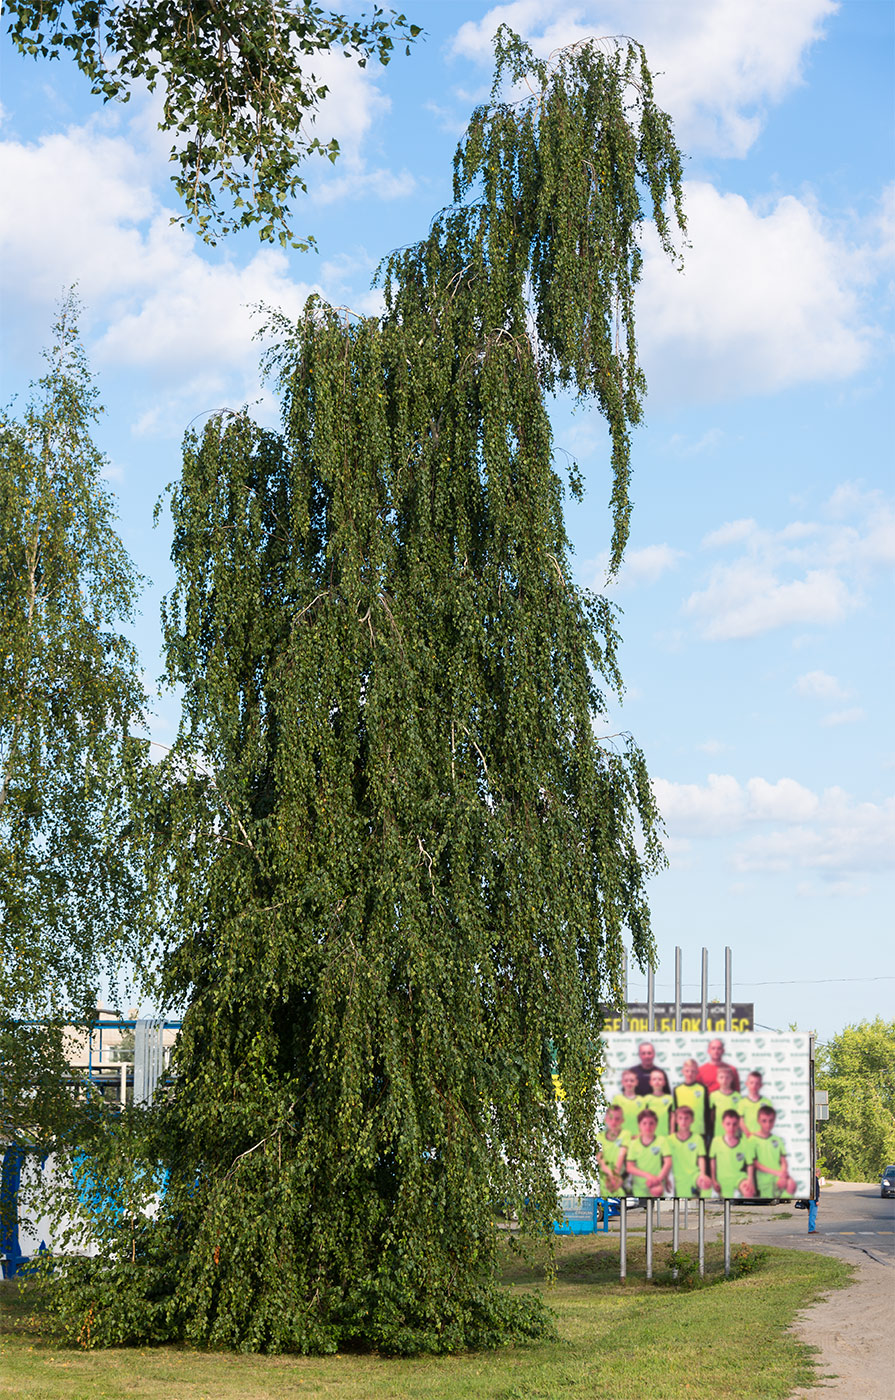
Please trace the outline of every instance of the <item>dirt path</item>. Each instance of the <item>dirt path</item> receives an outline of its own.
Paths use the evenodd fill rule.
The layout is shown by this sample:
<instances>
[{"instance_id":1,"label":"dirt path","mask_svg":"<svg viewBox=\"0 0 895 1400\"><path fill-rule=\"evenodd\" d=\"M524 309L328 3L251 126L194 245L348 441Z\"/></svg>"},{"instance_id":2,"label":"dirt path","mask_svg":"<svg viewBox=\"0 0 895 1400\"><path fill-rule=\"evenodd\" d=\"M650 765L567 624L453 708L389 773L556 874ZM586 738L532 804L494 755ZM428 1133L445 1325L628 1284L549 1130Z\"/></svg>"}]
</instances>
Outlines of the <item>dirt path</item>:
<instances>
[{"instance_id":1,"label":"dirt path","mask_svg":"<svg viewBox=\"0 0 895 1400\"><path fill-rule=\"evenodd\" d=\"M878 1184L832 1183L822 1190L817 1235L807 1236L806 1215L793 1212L746 1223L738 1211L733 1238L759 1243L774 1243L833 1254L856 1267L855 1282L847 1288L835 1291L802 1312L794 1327L801 1340L818 1349L819 1385L794 1391L790 1400L895 1400L895 1242L884 1203L880 1202ZM863 1226L875 1229L846 1228Z\"/></svg>"},{"instance_id":2,"label":"dirt path","mask_svg":"<svg viewBox=\"0 0 895 1400\"><path fill-rule=\"evenodd\" d=\"M817 1386L793 1392L793 1397L811 1397L816 1400L892 1400L895 1395L895 1271L891 1265L865 1255L861 1261L849 1247L825 1244L823 1249L858 1265L856 1281L845 1290L838 1290L805 1311L796 1322L795 1329L802 1340L820 1350L819 1373L824 1378Z\"/></svg>"}]
</instances>

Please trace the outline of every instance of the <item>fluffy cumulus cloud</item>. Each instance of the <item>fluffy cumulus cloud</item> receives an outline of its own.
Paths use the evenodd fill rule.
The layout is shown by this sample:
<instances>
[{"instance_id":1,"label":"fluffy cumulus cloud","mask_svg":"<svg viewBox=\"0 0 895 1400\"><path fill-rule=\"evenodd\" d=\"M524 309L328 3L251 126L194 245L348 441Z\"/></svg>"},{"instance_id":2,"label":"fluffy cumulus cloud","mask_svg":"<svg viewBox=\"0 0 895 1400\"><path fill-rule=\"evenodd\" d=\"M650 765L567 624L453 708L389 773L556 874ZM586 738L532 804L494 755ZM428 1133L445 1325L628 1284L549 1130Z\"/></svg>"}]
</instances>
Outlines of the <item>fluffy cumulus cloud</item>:
<instances>
[{"instance_id":1,"label":"fluffy cumulus cloud","mask_svg":"<svg viewBox=\"0 0 895 1400\"><path fill-rule=\"evenodd\" d=\"M677 841L724 837L734 838L731 861L737 872L807 872L826 881L891 869L895 864L895 798L877 802L863 802L836 786L819 793L786 776L773 782L756 776L743 783L730 774L710 774L704 784L690 784L654 779L656 798L670 835Z\"/></svg>"},{"instance_id":2,"label":"fluffy cumulus cloud","mask_svg":"<svg viewBox=\"0 0 895 1400\"><path fill-rule=\"evenodd\" d=\"M850 245L827 224L813 203L787 194L768 207L750 203L740 195L720 192L708 183L691 181L685 186L690 242L680 271L662 253L652 225L646 227L644 237L645 266L638 307L641 349L651 395L663 399L721 398L779 391L797 383L848 378L866 365L876 339L863 295L871 277L873 230L858 230Z\"/></svg>"},{"instance_id":3,"label":"fluffy cumulus cloud","mask_svg":"<svg viewBox=\"0 0 895 1400\"><path fill-rule=\"evenodd\" d=\"M127 107L96 111L87 122L27 142L10 133L0 144L0 183L17 196L0 206L0 236L4 245L3 277L8 349L21 360L30 360L46 336L55 303L64 289L76 283L86 309L84 327L96 367L137 373L135 424L140 432L181 431L184 412L258 396L256 306L264 304L296 316L313 290L338 303L350 300L358 311L375 310L380 302L351 283L351 271L336 263L314 265L315 281L294 278L286 254L252 240L211 250L171 221L175 200L168 184L167 140L157 133L158 98L143 94ZM414 188L411 175L366 163L365 141L390 104L370 74L339 54L320 55L316 75L330 89L316 124L322 136L338 138L343 155L337 165L311 158L305 169L313 201L325 204L354 197L394 199Z\"/></svg>"},{"instance_id":4,"label":"fluffy cumulus cloud","mask_svg":"<svg viewBox=\"0 0 895 1400\"><path fill-rule=\"evenodd\" d=\"M669 263L650 224L644 231L645 266L638 306L639 342L652 400L662 402L700 401L779 391L798 383L848 378L866 365L876 340L873 293L892 235L891 199L883 201L879 212L845 233L827 222L810 198L788 195L755 203L696 180L685 184L690 238L682 273ZM657 99L673 114L677 135L684 151L742 158L760 133L767 110L802 80L803 63L837 5L825 0L667 0L667 4L633 5L627 0L569 6L560 0L513 0L462 26L455 37L455 52L487 64L496 27L504 22L528 38L540 55L585 37L633 33L644 43L656 72Z\"/></svg>"},{"instance_id":5,"label":"fluffy cumulus cloud","mask_svg":"<svg viewBox=\"0 0 895 1400\"><path fill-rule=\"evenodd\" d=\"M390 200L403 197L412 192L417 182L407 169L396 173L387 167L368 168L365 144L375 123L389 111L391 102L374 80L371 66L363 69L340 52L332 51L314 56L314 71L320 82L326 85L328 93L312 126L321 140L328 141L334 137L340 144L340 158L333 166L326 160L311 160L304 173L313 199L323 205L347 198L373 198Z\"/></svg>"},{"instance_id":6,"label":"fluffy cumulus cloud","mask_svg":"<svg viewBox=\"0 0 895 1400\"><path fill-rule=\"evenodd\" d=\"M838 623L863 604L866 586L876 570L895 564L895 508L881 493L852 487L836 492L819 520L792 522L779 531L765 530L754 519L730 521L705 537L702 548L721 557L710 565L704 582L690 594L683 606L706 641L743 639L785 626L827 626ZM827 700L843 699L845 694L833 677L815 671L797 681L799 693Z\"/></svg>"},{"instance_id":7,"label":"fluffy cumulus cloud","mask_svg":"<svg viewBox=\"0 0 895 1400\"><path fill-rule=\"evenodd\" d=\"M255 243L241 262L229 249L213 254L188 232L171 223L172 210L162 204L149 179L154 167L127 133L118 132L101 116L30 144L13 139L0 142L0 183L17 194L1 206L0 233L4 247L4 296L8 325L19 324L20 358L28 358L47 334L55 301L66 287L76 283L86 309L86 328L93 361L99 369L137 373L135 427L139 433L180 433L186 414L256 397L261 392L258 379L257 308L263 304L297 317L311 292L317 291L338 303L345 300L346 284L357 270L336 262L315 266L316 282L295 279L283 251ZM348 178L365 180L365 171L354 162ZM357 310L371 310L370 297L361 296Z\"/></svg>"},{"instance_id":8,"label":"fluffy cumulus cloud","mask_svg":"<svg viewBox=\"0 0 895 1400\"><path fill-rule=\"evenodd\" d=\"M655 583L670 571L674 570L685 556L684 552L664 543L627 549L619 574L610 582L607 577L609 564L609 554L606 550L596 559L585 563L582 571L588 586L598 592L611 592Z\"/></svg>"},{"instance_id":9,"label":"fluffy cumulus cloud","mask_svg":"<svg viewBox=\"0 0 895 1400\"><path fill-rule=\"evenodd\" d=\"M455 36L456 53L490 64L492 37L499 24L505 23L528 39L541 56L586 37L633 33L646 48L655 75L658 101L674 114L677 134L685 149L729 156L744 156L759 134L767 106L778 101L799 81L807 50L824 32L824 21L837 8L833 0L737 0L665 0L661 3L632 5L630 0L606 0L602 3L567 4L565 0L512 0L489 9L479 20L465 23Z\"/></svg>"}]
</instances>

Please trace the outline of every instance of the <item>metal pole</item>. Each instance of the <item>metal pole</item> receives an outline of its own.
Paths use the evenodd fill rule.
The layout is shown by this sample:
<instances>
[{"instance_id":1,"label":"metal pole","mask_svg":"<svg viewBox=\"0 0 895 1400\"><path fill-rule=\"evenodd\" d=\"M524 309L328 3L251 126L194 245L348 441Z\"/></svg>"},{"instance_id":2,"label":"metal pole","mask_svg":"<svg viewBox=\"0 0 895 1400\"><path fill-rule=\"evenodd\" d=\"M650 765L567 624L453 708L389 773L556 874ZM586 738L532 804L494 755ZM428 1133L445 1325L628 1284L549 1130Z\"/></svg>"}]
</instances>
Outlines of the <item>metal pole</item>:
<instances>
[{"instance_id":1,"label":"metal pole","mask_svg":"<svg viewBox=\"0 0 895 1400\"><path fill-rule=\"evenodd\" d=\"M688 1201L685 1197L683 1205L684 1207L683 1228L688 1230Z\"/></svg>"},{"instance_id":2,"label":"metal pole","mask_svg":"<svg viewBox=\"0 0 895 1400\"><path fill-rule=\"evenodd\" d=\"M674 1012L675 1030L679 1033L682 1029L682 951L680 946L676 946L674 952ZM680 1213L680 1202L676 1194L672 1208L672 1232L673 1236L672 1245L673 1253L677 1254L679 1247ZM672 1273L673 1278L678 1278L678 1269L674 1266ZM685 1217L686 1221L686 1199L684 1205Z\"/></svg>"},{"instance_id":3,"label":"metal pole","mask_svg":"<svg viewBox=\"0 0 895 1400\"><path fill-rule=\"evenodd\" d=\"M704 1033L706 1029L708 990L708 950L703 946L701 960L701 1016L700 1029ZM698 1264L700 1277L704 1277L705 1273L705 1200L701 1196L698 1202Z\"/></svg>"},{"instance_id":4,"label":"metal pole","mask_svg":"<svg viewBox=\"0 0 895 1400\"><path fill-rule=\"evenodd\" d=\"M809 1077L810 1143L809 1184L813 1193L816 1188L815 1181L815 1175L817 1168L816 1154L817 1122L816 1090L815 1075L815 1037L813 1033L809 1038Z\"/></svg>"},{"instance_id":5,"label":"metal pole","mask_svg":"<svg viewBox=\"0 0 895 1400\"><path fill-rule=\"evenodd\" d=\"M731 1203L728 1198L724 1202L724 1271L725 1277L729 1277L730 1273L730 1236L731 1214Z\"/></svg>"},{"instance_id":6,"label":"metal pole","mask_svg":"<svg viewBox=\"0 0 895 1400\"><path fill-rule=\"evenodd\" d=\"M653 1209L654 1203L652 1198L648 1198L646 1204L646 1232L645 1236L646 1246L646 1277L649 1281L653 1275Z\"/></svg>"},{"instance_id":7,"label":"metal pole","mask_svg":"<svg viewBox=\"0 0 895 1400\"><path fill-rule=\"evenodd\" d=\"M679 1033L682 1029L682 950L678 945L674 951L674 976L675 982L674 1005L675 1029Z\"/></svg>"},{"instance_id":8,"label":"metal pole","mask_svg":"<svg viewBox=\"0 0 895 1400\"><path fill-rule=\"evenodd\" d=\"M725 1032L731 1032L732 1008L732 955L730 947L725 947Z\"/></svg>"},{"instance_id":9,"label":"metal pole","mask_svg":"<svg viewBox=\"0 0 895 1400\"><path fill-rule=\"evenodd\" d=\"M625 1282L627 1274L627 1198L623 1196L619 1200L620 1240L620 1281Z\"/></svg>"},{"instance_id":10,"label":"metal pole","mask_svg":"<svg viewBox=\"0 0 895 1400\"><path fill-rule=\"evenodd\" d=\"M621 1032L625 1033L629 1030L627 1009L628 1005L628 957L626 949L623 953L622 968L623 1002L621 1012Z\"/></svg>"},{"instance_id":11,"label":"metal pole","mask_svg":"<svg viewBox=\"0 0 895 1400\"><path fill-rule=\"evenodd\" d=\"M654 981L655 975L653 966L650 964L647 971L647 1018L648 1024L647 1028L649 1033L653 1033L655 1029L655 1014L654 1010L655 990L655 986Z\"/></svg>"}]
</instances>

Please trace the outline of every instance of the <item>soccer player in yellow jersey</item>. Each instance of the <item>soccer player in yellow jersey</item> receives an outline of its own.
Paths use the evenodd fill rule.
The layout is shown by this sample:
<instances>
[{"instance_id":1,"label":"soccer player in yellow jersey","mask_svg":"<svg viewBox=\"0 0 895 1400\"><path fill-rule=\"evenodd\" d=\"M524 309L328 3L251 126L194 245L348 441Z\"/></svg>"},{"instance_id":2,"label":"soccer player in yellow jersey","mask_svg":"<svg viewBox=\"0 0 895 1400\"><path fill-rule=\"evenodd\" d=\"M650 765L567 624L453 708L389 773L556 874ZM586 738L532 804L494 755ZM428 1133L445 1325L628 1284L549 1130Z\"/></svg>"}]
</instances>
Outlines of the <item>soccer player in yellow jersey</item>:
<instances>
[{"instance_id":1,"label":"soccer player in yellow jersey","mask_svg":"<svg viewBox=\"0 0 895 1400\"><path fill-rule=\"evenodd\" d=\"M600 1177L601 1188L615 1195L621 1193L623 1186L623 1177L618 1170L619 1160L628 1141L628 1135L623 1128L624 1118L623 1112L620 1107L613 1105L608 1108L605 1117L605 1128L597 1155Z\"/></svg>"},{"instance_id":2,"label":"soccer player in yellow jersey","mask_svg":"<svg viewBox=\"0 0 895 1400\"><path fill-rule=\"evenodd\" d=\"M621 1079L622 1090L620 1094L616 1094L611 1101L612 1105L622 1108L624 1130L632 1136L636 1136L638 1132L638 1115L644 1106L642 1097L637 1093L637 1073L632 1069L627 1069L622 1072Z\"/></svg>"},{"instance_id":3,"label":"soccer player in yellow jersey","mask_svg":"<svg viewBox=\"0 0 895 1400\"><path fill-rule=\"evenodd\" d=\"M675 1087L673 1095L675 1109L682 1105L688 1105L692 1111L692 1130L698 1136L705 1137L707 1125L706 1119L708 1102L708 1090L699 1078L699 1063L693 1058L684 1061L682 1068L683 1082Z\"/></svg>"},{"instance_id":4,"label":"soccer player in yellow jersey","mask_svg":"<svg viewBox=\"0 0 895 1400\"><path fill-rule=\"evenodd\" d=\"M664 1194L666 1182L671 1169L671 1158L666 1139L656 1137L656 1114L651 1108L643 1108L638 1117L639 1133L627 1142L619 1168L628 1174L631 1180L632 1194L640 1198L660 1197Z\"/></svg>"},{"instance_id":5,"label":"soccer player in yellow jersey","mask_svg":"<svg viewBox=\"0 0 895 1400\"><path fill-rule=\"evenodd\" d=\"M789 1172L783 1139L773 1133L776 1116L775 1110L770 1105L760 1107L758 1111L758 1132L749 1139L754 1159L754 1174L756 1193L759 1197L791 1197L796 1190L796 1182Z\"/></svg>"},{"instance_id":6,"label":"soccer player in yellow jersey","mask_svg":"<svg viewBox=\"0 0 895 1400\"><path fill-rule=\"evenodd\" d=\"M721 1121L721 1131L713 1138L710 1150L712 1186L722 1199L753 1198L756 1194L753 1171L754 1153L753 1140L742 1137L738 1113L734 1107L724 1111Z\"/></svg>"},{"instance_id":7,"label":"soccer player in yellow jersey","mask_svg":"<svg viewBox=\"0 0 895 1400\"><path fill-rule=\"evenodd\" d=\"M651 1070L650 1079L650 1093L644 1096L643 1101L644 1106L651 1108L657 1115L657 1137L666 1137L670 1131L670 1114L674 1104L672 1095L663 1091L666 1080L665 1072L659 1068Z\"/></svg>"},{"instance_id":8,"label":"soccer player in yellow jersey","mask_svg":"<svg viewBox=\"0 0 895 1400\"><path fill-rule=\"evenodd\" d=\"M721 1122L729 1109L735 1109L739 1117L742 1095L733 1090L733 1068L726 1065L720 1065L717 1070L719 1088L709 1094L709 1099L712 1116L713 1131L716 1136L721 1133Z\"/></svg>"},{"instance_id":9,"label":"soccer player in yellow jersey","mask_svg":"<svg viewBox=\"0 0 895 1400\"><path fill-rule=\"evenodd\" d=\"M681 1104L675 1112L676 1125L675 1132L665 1140L670 1153L672 1165L673 1195L677 1198L707 1197L711 1195L712 1182L706 1171L706 1157L703 1137L692 1132L693 1112L689 1105Z\"/></svg>"},{"instance_id":10,"label":"soccer player in yellow jersey","mask_svg":"<svg viewBox=\"0 0 895 1400\"><path fill-rule=\"evenodd\" d=\"M770 1101L762 1095L763 1076L758 1070L748 1073L746 1084L746 1092L741 1098L737 1106L740 1114L742 1128L746 1136L752 1136L758 1133L758 1114L761 1106L772 1107Z\"/></svg>"}]
</instances>

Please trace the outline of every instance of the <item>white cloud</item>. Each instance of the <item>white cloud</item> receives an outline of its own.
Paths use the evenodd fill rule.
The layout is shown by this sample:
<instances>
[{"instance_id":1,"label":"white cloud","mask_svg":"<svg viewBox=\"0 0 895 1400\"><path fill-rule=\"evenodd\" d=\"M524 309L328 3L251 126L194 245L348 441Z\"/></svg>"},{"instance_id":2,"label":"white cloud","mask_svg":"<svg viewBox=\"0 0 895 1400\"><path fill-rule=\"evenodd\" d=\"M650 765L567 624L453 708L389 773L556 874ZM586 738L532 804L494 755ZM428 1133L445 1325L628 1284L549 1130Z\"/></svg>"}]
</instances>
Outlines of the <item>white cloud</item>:
<instances>
[{"instance_id":1,"label":"white cloud","mask_svg":"<svg viewBox=\"0 0 895 1400\"><path fill-rule=\"evenodd\" d=\"M705 452L713 452L720 446L724 439L724 432L718 428L711 428L696 439L690 439L681 434L675 434L668 440L667 447L676 457L688 458L700 455Z\"/></svg>"},{"instance_id":2,"label":"white cloud","mask_svg":"<svg viewBox=\"0 0 895 1400\"><path fill-rule=\"evenodd\" d=\"M373 198L391 200L409 195L416 187L415 179L406 169L398 175L386 168L368 169L365 146L374 126L391 108L391 101L376 84L371 65L362 69L338 50L313 56L314 74L329 90L310 129L325 142L334 137L340 144L340 156L333 166L326 160L311 159L304 172L313 201L325 205L347 198Z\"/></svg>"},{"instance_id":3,"label":"white cloud","mask_svg":"<svg viewBox=\"0 0 895 1400\"><path fill-rule=\"evenodd\" d=\"M762 129L767 105L781 100L800 81L805 52L822 36L825 19L837 9L832 0L697 0L665 0L661 3L632 5L629 0L616 0L570 5L564 0L513 0L490 9L478 20L463 24L454 41L454 51L484 63L491 62L491 39L499 23L505 23L528 39L540 55L586 37L630 33L645 45L654 73L658 100L672 115L683 149L737 157L744 156Z\"/></svg>"},{"instance_id":4,"label":"white cloud","mask_svg":"<svg viewBox=\"0 0 895 1400\"><path fill-rule=\"evenodd\" d=\"M828 625L842 620L854 604L846 584L832 570L810 569L802 578L786 583L780 581L769 568L747 559L714 570L705 589L694 591L686 601L685 609L699 622L703 638L714 641L748 638L776 628L794 624Z\"/></svg>"},{"instance_id":5,"label":"white cloud","mask_svg":"<svg viewBox=\"0 0 895 1400\"><path fill-rule=\"evenodd\" d=\"M0 183L17 192L15 201L5 200L0 218L7 319L20 327L19 336L45 334L59 293L75 282L86 307L84 327L93 359L99 368L140 372L134 428L139 434L180 434L186 417L262 396L258 373L259 347L254 338L260 324L252 309L263 303L296 318L313 290L338 303L350 299L361 313L378 310L382 294L350 287L354 274L368 281L368 259L304 263L318 278L299 281L291 274L289 257L281 250L256 244L248 259L237 261L233 251L211 252L186 230L171 224L171 210L161 205L146 176L154 161L103 115L33 143L0 140ZM370 109L346 122L348 134L360 140L372 115ZM356 157L349 170L351 180L376 183L385 172L369 175Z\"/></svg>"},{"instance_id":6,"label":"white cloud","mask_svg":"<svg viewBox=\"0 0 895 1400\"><path fill-rule=\"evenodd\" d=\"M610 586L613 590L655 584L663 575L677 567L679 560L685 557L684 552L664 543L628 549L618 574L611 584L606 583L609 563L608 551L603 552L598 558L584 565L584 573L590 577L588 586L597 591L604 591Z\"/></svg>"},{"instance_id":7,"label":"white cloud","mask_svg":"<svg viewBox=\"0 0 895 1400\"><path fill-rule=\"evenodd\" d=\"M761 777L749 779L746 785L748 797L748 814L750 819L784 821L801 821L813 817L819 807L819 800L815 794L793 779L783 778L772 784Z\"/></svg>"},{"instance_id":8,"label":"white cloud","mask_svg":"<svg viewBox=\"0 0 895 1400\"><path fill-rule=\"evenodd\" d=\"M714 563L703 583L690 594L683 605L706 640L741 639L789 625L828 626L839 622L863 604L866 584L875 570L889 565L890 549L895 548L895 510L880 492L844 491L838 488L816 521L797 520L776 531L763 530L752 518L726 523L703 538L703 547L715 551L735 551L735 557ZM813 671L796 682L798 693L831 699L846 697L834 678Z\"/></svg>"},{"instance_id":9,"label":"white cloud","mask_svg":"<svg viewBox=\"0 0 895 1400\"><path fill-rule=\"evenodd\" d=\"M895 798L881 803L860 803L840 789L833 788L824 793L816 823L754 835L742 843L734 855L734 866L741 871L774 871L811 870L834 879L846 872L871 872L889 869L895 864Z\"/></svg>"},{"instance_id":10,"label":"white cloud","mask_svg":"<svg viewBox=\"0 0 895 1400\"><path fill-rule=\"evenodd\" d=\"M757 522L751 518L746 518L726 523L703 538L702 542L703 548L718 548L753 537L757 531Z\"/></svg>"},{"instance_id":11,"label":"white cloud","mask_svg":"<svg viewBox=\"0 0 895 1400\"><path fill-rule=\"evenodd\" d=\"M416 181L410 172L405 169L398 173L385 168L378 168L370 171L350 171L323 182L314 190L313 197L318 204L325 205L347 198L353 199L374 197L381 200L391 200L408 196L416 187Z\"/></svg>"},{"instance_id":12,"label":"white cloud","mask_svg":"<svg viewBox=\"0 0 895 1400\"><path fill-rule=\"evenodd\" d=\"M715 756L726 750L729 746L721 741L711 738L696 746L698 750L711 756Z\"/></svg>"},{"instance_id":13,"label":"white cloud","mask_svg":"<svg viewBox=\"0 0 895 1400\"><path fill-rule=\"evenodd\" d=\"M822 718L820 722L824 727L833 727L857 723L865 719L865 710L859 706L830 713Z\"/></svg>"},{"instance_id":14,"label":"white cloud","mask_svg":"<svg viewBox=\"0 0 895 1400\"><path fill-rule=\"evenodd\" d=\"M739 837L732 853L732 867L741 872L775 871L780 872L812 871L831 881L854 872L872 872L895 867L895 797L876 802L862 802L836 786L817 793L788 777L771 782L757 776L742 784L732 775L710 774L704 784L686 784L657 779L653 782L658 804L671 837L677 840L698 837ZM767 829L747 834L749 827L761 825Z\"/></svg>"},{"instance_id":15,"label":"white cloud","mask_svg":"<svg viewBox=\"0 0 895 1400\"><path fill-rule=\"evenodd\" d=\"M672 835L689 834L709 834L732 829L740 824L746 812L746 796L737 779L729 775L710 774L705 785L673 783L658 777L652 781L659 809Z\"/></svg>"},{"instance_id":16,"label":"white cloud","mask_svg":"<svg viewBox=\"0 0 895 1400\"><path fill-rule=\"evenodd\" d=\"M644 229L644 273L638 299L638 326L643 362L651 394L661 399L712 399L775 392L798 383L848 378L867 364L875 336L861 298L867 277L865 244L847 244L811 203L787 194L768 209L732 193L722 194L707 182L690 182L685 186L689 241L682 272L675 268L661 250L652 223Z\"/></svg>"},{"instance_id":17,"label":"white cloud","mask_svg":"<svg viewBox=\"0 0 895 1400\"><path fill-rule=\"evenodd\" d=\"M837 678L822 670L816 670L804 674L797 679L794 688L798 694L811 698L826 699L843 699L848 693L841 685Z\"/></svg>"}]
</instances>

